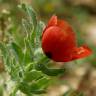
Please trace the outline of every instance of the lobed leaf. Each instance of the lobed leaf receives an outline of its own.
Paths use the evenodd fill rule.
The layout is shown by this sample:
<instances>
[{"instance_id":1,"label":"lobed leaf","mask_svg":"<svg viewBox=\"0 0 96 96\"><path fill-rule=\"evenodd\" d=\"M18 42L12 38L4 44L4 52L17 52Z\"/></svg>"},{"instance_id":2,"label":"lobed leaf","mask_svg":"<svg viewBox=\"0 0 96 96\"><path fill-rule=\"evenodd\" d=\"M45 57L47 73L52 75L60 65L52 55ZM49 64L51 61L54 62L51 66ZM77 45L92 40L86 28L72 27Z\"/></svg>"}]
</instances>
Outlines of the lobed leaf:
<instances>
[{"instance_id":1,"label":"lobed leaf","mask_svg":"<svg viewBox=\"0 0 96 96\"><path fill-rule=\"evenodd\" d=\"M65 69L56 69L48 68L46 65L42 64L37 64L36 69L41 71L45 74L49 76L56 76L61 74L65 72Z\"/></svg>"}]
</instances>

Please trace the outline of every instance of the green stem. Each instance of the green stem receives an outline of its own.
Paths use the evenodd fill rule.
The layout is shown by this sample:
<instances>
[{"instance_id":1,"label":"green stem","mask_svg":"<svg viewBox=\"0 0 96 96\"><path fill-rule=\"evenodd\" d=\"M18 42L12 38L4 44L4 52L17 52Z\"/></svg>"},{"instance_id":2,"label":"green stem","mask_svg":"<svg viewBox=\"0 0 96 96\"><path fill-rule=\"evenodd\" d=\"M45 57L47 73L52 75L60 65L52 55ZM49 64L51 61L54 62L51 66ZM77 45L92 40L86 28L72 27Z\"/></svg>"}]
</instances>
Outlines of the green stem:
<instances>
[{"instance_id":1,"label":"green stem","mask_svg":"<svg viewBox=\"0 0 96 96\"><path fill-rule=\"evenodd\" d=\"M18 90L18 85L16 85L14 89L13 88L13 92L9 95L12 96L16 96L16 94Z\"/></svg>"},{"instance_id":2,"label":"green stem","mask_svg":"<svg viewBox=\"0 0 96 96\"><path fill-rule=\"evenodd\" d=\"M47 67L45 63L49 63L48 62L46 59L45 61L46 57L43 57L40 61L36 63L35 67L36 69L41 71L45 74L49 76L56 76L60 74L65 73L66 69L65 71L65 68L56 69L50 68Z\"/></svg>"}]
</instances>

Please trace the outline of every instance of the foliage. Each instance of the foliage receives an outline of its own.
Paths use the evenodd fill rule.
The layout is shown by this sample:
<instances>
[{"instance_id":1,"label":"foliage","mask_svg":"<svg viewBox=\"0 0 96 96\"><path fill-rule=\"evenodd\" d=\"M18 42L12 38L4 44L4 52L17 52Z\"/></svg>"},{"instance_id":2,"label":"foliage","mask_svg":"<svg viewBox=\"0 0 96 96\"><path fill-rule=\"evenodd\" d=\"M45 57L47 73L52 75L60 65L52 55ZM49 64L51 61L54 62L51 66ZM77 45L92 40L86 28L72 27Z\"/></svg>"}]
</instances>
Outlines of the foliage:
<instances>
[{"instance_id":1,"label":"foliage","mask_svg":"<svg viewBox=\"0 0 96 96\"><path fill-rule=\"evenodd\" d=\"M37 15L33 9L28 5L22 4L17 7L18 0L12 1L14 0L10 0L10 5L11 5L10 11L11 11L9 15L8 13L5 17L0 14L0 18L2 17L6 19L7 17L11 16L12 21L10 22L12 23L11 28L7 29L4 35L6 35L7 39L6 41L0 42L0 48L2 52L2 55L5 67L6 72L8 72L11 78L10 78L14 83L14 87L12 91L11 93L10 91L10 96L16 96L17 92L20 91L24 93L29 96L35 96L46 93L48 87L54 82L56 82L56 78L57 78L64 73L65 73L66 69L58 69L48 68L51 66L47 65L51 62L50 61L42 52L41 45L41 36L43 29L45 26L44 22L40 21L37 17ZM78 42L77 40L78 44L79 45L85 42L81 37L82 33L79 27L85 22L89 21L88 14L89 16L88 12L79 6L80 7L75 6L74 8L71 4L68 5L61 0L62 1L57 0L57 2L54 0L48 0L50 1L42 0L33 0L31 1L35 1L37 6L37 11L40 9L41 12L39 13L42 17L47 18L51 15L55 13L60 17L65 19L69 21L73 26L76 33L78 37L77 36ZM75 61L79 64L84 64L86 61L92 64L96 67L96 60L94 60L96 51L96 50L95 46L91 45L93 46L90 45L92 48L94 54L90 57L86 59ZM68 92L63 95L65 96L74 96L73 91L74 90L68 91ZM83 96L82 93L78 93L78 92L74 95L79 96ZM9 1L5 0L1 0L2 3L6 2L8 3ZM2 95L2 90L4 89L1 89L1 93ZM3 28L6 29L6 26ZM10 23L8 26L10 27ZM60 79L59 82L61 82ZM55 76L55 81L54 79ZM19 13L19 17L18 15ZM18 21L17 19L18 17ZM21 19L22 17L22 21Z\"/></svg>"},{"instance_id":2,"label":"foliage","mask_svg":"<svg viewBox=\"0 0 96 96\"><path fill-rule=\"evenodd\" d=\"M13 41L13 39L6 43L2 42L0 44L0 48L2 52L3 60L5 65L6 71L10 74L11 78L15 83L15 87L10 96L15 96L17 91L19 90L28 95L29 96L33 94L38 94L45 93L46 91L47 86L51 83L52 79L50 76L56 76L65 72L65 69L51 69L47 67L47 63L50 62L48 58L42 53L41 46L41 40L40 42L41 32L42 32L44 27L44 23L42 21L38 21L36 15L36 14L33 9L29 6L24 4L22 4L17 7L21 8L19 9L24 12L26 16L26 18L22 19L22 28L24 31L24 37L20 39L22 39L22 44L21 44L14 39ZM37 51L38 50L40 51Z\"/></svg>"}]
</instances>

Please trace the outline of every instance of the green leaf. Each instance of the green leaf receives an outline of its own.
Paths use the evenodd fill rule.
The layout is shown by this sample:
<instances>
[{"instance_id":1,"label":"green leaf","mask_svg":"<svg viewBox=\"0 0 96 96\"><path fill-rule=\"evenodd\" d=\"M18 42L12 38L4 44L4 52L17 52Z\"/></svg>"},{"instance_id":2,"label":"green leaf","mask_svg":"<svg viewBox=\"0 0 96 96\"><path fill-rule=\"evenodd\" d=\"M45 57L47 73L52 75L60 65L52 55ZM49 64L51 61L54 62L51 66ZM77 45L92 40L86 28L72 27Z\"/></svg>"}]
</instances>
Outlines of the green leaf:
<instances>
[{"instance_id":1,"label":"green leaf","mask_svg":"<svg viewBox=\"0 0 96 96\"><path fill-rule=\"evenodd\" d=\"M19 45L15 44L17 43L12 42L11 45L13 51L15 56L16 56L17 60L21 63L23 59L23 54L22 50Z\"/></svg>"},{"instance_id":2,"label":"green leaf","mask_svg":"<svg viewBox=\"0 0 96 96\"><path fill-rule=\"evenodd\" d=\"M19 88L21 91L29 96L32 96L32 94L40 94L45 93L45 90L41 89L40 90L36 89L33 89L32 91L32 85L31 87L28 83L24 82L22 82L19 84Z\"/></svg>"},{"instance_id":3,"label":"green leaf","mask_svg":"<svg viewBox=\"0 0 96 96\"><path fill-rule=\"evenodd\" d=\"M41 22L38 22L36 30L36 48L41 47L41 38L43 30L45 26L45 24L44 23L40 21Z\"/></svg>"},{"instance_id":4,"label":"green leaf","mask_svg":"<svg viewBox=\"0 0 96 96\"><path fill-rule=\"evenodd\" d=\"M20 5L22 6L22 8L26 13L29 17L29 19L33 24L34 28L34 30L37 24L36 14L32 7L28 5L24 4Z\"/></svg>"},{"instance_id":5,"label":"green leaf","mask_svg":"<svg viewBox=\"0 0 96 96\"><path fill-rule=\"evenodd\" d=\"M42 74L42 72L35 70L31 70L33 71L30 71L26 73L25 72L25 76L24 81L30 82L30 81L39 79L40 78L45 75Z\"/></svg>"},{"instance_id":6,"label":"green leaf","mask_svg":"<svg viewBox=\"0 0 96 96\"><path fill-rule=\"evenodd\" d=\"M28 94L29 94L29 96L30 96L30 92L31 92L30 87L26 82L22 82L19 84L19 88L23 93Z\"/></svg>"},{"instance_id":7,"label":"green leaf","mask_svg":"<svg viewBox=\"0 0 96 96\"><path fill-rule=\"evenodd\" d=\"M38 95L46 93L46 90L42 89L40 90L32 90L30 91L34 94L40 94ZM31 94L31 96L32 96L32 95Z\"/></svg>"},{"instance_id":8,"label":"green leaf","mask_svg":"<svg viewBox=\"0 0 96 96\"><path fill-rule=\"evenodd\" d=\"M3 58L4 64L6 68L6 69L9 73L11 69L11 66L10 61L11 63L10 56L10 52L8 48L8 46L3 43L0 43L0 48Z\"/></svg>"},{"instance_id":9,"label":"green leaf","mask_svg":"<svg viewBox=\"0 0 96 96\"><path fill-rule=\"evenodd\" d=\"M0 50L2 51L2 55L5 57L6 57L8 53L7 54L7 49L3 43L0 43Z\"/></svg>"},{"instance_id":10,"label":"green leaf","mask_svg":"<svg viewBox=\"0 0 96 96\"><path fill-rule=\"evenodd\" d=\"M37 19L36 19L36 14L35 11L33 10L33 8L31 8L31 6L25 4L23 4L21 6L22 9L25 11L28 17L27 20L25 20L23 18L22 24L24 28L26 30L26 33L27 33L27 39L30 34L30 38L29 38L30 40L29 40L29 43L31 43L31 46L34 50L36 49L34 49L36 44L35 42L35 38L36 38L36 27L37 27ZM29 34L29 32L31 33ZM29 34L29 35L28 35Z\"/></svg>"},{"instance_id":11,"label":"green leaf","mask_svg":"<svg viewBox=\"0 0 96 96\"><path fill-rule=\"evenodd\" d=\"M33 91L37 90L44 89L49 85L50 81L51 80L47 77L42 77L44 78L39 79L33 83L32 82L31 89L31 90L35 90Z\"/></svg>"},{"instance_id":12,"label":"green leaf","mask_svg":"<svg viewBox=\"0 0 96 96\"><path fill-rule=\"evenodd\" d=\"M25 65L25 71L28 72L32 70L33 70L34 66L34 62L30 63L28 63L26 67Z\"/></svg>"},{"instance_id":13,"label":"green leaf","mask_svg":"<svg viewBox=\"0 0 96 96\"><path fill-rule=\"evenodd\" d=\"M34 44L34 41L31 45L31 42L26 38L24 38L24 45L25 43L24 51L25 49L24 56L24 62L28 63L33 61L34 57L34 49L32 45Z\"/></svg>"},{"instance_id":14,"label":"green leaf","mask_svg":"<svg viewBox=\"0 0 96 96\"><path fill-rule=\"evenodd\" d=\"M30 24L29 20L25 19L22 19L22 22L23 30L27 33L25 34L27 39L30 39L31 32L33 31L33 24Z\"/></svg>"},{"instance_id":15,"label":"green leaf","mask_svg":"<svg viewBox=\"0 0 96 96\"><path fill-rule=\"evenodd\" d=\"M61 74L65 72L65 69L53 69L49 68L43 64L37 64L36 67L36 69L41 71L45 74L49 76L56 76Z\"/></svg>"}]
</instances>

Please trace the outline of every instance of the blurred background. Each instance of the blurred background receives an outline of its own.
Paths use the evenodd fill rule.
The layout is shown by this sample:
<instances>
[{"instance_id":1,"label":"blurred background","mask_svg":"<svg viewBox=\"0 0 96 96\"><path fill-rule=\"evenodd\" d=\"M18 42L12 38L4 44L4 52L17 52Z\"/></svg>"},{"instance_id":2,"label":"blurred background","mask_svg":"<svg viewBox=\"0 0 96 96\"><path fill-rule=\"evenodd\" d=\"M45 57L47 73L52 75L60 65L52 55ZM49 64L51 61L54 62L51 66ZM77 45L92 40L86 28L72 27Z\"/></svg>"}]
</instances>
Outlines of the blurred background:
<instances>
[{"instance_id":1,"label":"blurred background","mask_svg":"<svg viewBox=\"0 0 96 96\"><path fill-rule=\"evenodd\" d=\"M69 89L72 88L76 90L81 91L86 95L84 96L96 96L96 0L0 0L0 41L4 42L8 42L9 38L7 38L9 35L10 39L12 38L10 34L13 34L16 40L22 44L21 37L23 37L22 31L21 28L21 20L24 16L23 14L17 6L21 3L26 3L32 6L35 11L36 11L38 19L43 21L46 23L53 14L54 16L54 14L58 16L58 18L63 19L69 22L69 24L71 24L73 28L76 33L77 37L77 41L78 45L79 46L83 44L87 44L92 49L93 53L93 54L85 59L79 60L74 63L74 62L65 63L64 67L65 65L69 71L63 76L59 78L55 78L54 81L55 83L48 88L48 93L45 95L43 96L63 96L64 92L65 92ZM10 76L6 73L2 59L2 56L0 56L0 96L10 96L7 94L10 89L10 83L9 78ZM56 64L56 66L60 67L61 64ZM6 82L8 82L9 86L6 87Z\"/></svg>"}]
</instances>

